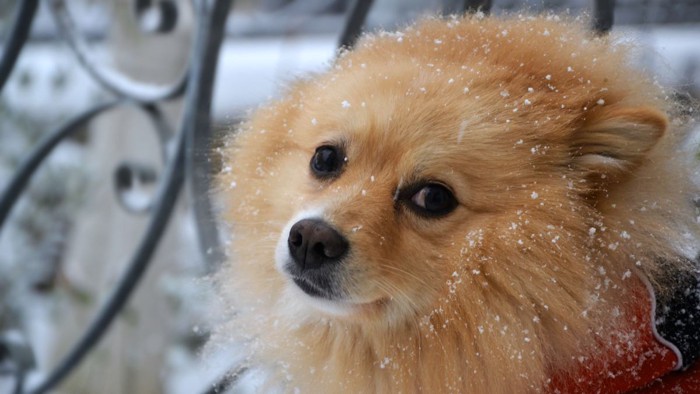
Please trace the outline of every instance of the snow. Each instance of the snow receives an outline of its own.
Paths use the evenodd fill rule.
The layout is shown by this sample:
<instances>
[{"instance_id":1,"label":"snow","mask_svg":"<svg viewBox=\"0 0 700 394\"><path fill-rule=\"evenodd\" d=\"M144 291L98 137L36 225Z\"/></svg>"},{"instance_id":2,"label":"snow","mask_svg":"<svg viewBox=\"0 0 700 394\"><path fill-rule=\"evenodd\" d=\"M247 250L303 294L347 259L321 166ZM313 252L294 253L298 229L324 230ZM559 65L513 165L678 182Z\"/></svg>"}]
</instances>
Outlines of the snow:
<instances>
[{"instance_id":1,"label":"snow","mask_svg":"<svg viewBox=\"0 0 700 394\"><path fill-rule=\"evenodd\" d=\"M700 57L696 54L700 53L700 40L697 39L700 32L700 26L696 24L680 24L655 26L648 28L620 27L615 30L627 40L643 43L644 50L640 55L640 62L657 77L659 82L665 86L686 87L690 82L696 86L700 85L700 69L699 65Z\"/></svg>"},{"instance_id":2,"label":"snow","mask_svg":"<svg viewBox=\"0 0 700 394\"><path fill-rule=\"evenodd\" d=\"M165 392L172 394L188 394L206 387L211 387L234 368L244 361L243 353L236 345L230 345L215 350L205 358L190 353L184 349L175 347L169 352L167 362L169 369L178 373L172 373L166 381ZM256 387L261 380L249 377L248 387Z\"/></svg>"},{"instance_id":3,"label":"snow","mask_svg":"<svg viewBox=\"0 0 700 394\"><path fill-rule=\"evenodd\" d=\"M391 362L391 359L388 357L386 357L382 360L381 361L379 367L382 369L386 368Z\"/></svg>"},{"instance_id":4,"label":"snow","mask_svg":"<svg viewBox=\"0 0 700 394\"><path fill-rule=\"evenodd\" d=\"M88 74L84 72L67 48L49 43L34 43L25 47L22 54L18 59L14 70L3 91L1 96L8 106L18 111L36 114L40 114L44 118L59 118L69 116L84 108L93 105L97 99L104 96L99 85L90 78Z\"/></svg>"},{"instance_id":5,"label":"snow","mask_svg":"<svg viewBox=\"0 0 700 394\"><path fill-rule=\"evenodd\" d=\"M212 108L215 120L228 120L240 116L245 110L281 93L283 85L302 75L327 69L329 60L334 57L337 35L283 38L228 39L223 45L218 68ZM2 99L13 108L48 118L69 115L89 106L104 96L99 87L82 71L65 48L51 43L34 43L27 46L18 63L17 68L2 94ZM678 87L700 86L700 67L692 69L691 65L699 62L700 45L697 26L668 26L644 27L645 31L624 27L615 29L632 39L637 39L650 45L642 57L650 70L654 70L661 84ZM215 381L232 365L241 362L240 351L234 348L221 349L205 361L174 345L170 352L165 391L171 393L186 393ZM55 340L51 335L51 318L46 307L39 302L28 313L30 331L29 336L38 341L37 349L49 349L48 342ZM64 144L58 155L64 159L82 165L82 154ZM243 378L242 385L253 387L260 382L261 371L254 371ZM457 139L461 143L468 124L466 120L461 123ZM5 184L8 173L0 171L0 185ZM386 357L380 364L381 368L389 367L392 361ZM2 140L5 147L16 144L17 140ZM348 109L352 104L346 100L340 103L341 108ZM592 227L588 229L589 236L595 236L597 229ZM623 279L631 278L632 274L629 270L622 274ZM619 234L622 239L629 239L629 234L623 231ZM532 190L531 199L539 199L539 194ZM405 37L399 33L395 39L401 43ZM609 243L608 247L617 249L618 243ZM511 94L504 90L500 95L507 98ZM318 120L312 117L310 123L317 126ZM595 104L604 105L606 101L601 98ZM525 99L523 105L532 105L531 100ZM439 46L443 41L435 38L434 43ZM236 188L236 181L231 181L229 187ZM222 171L230 172L232 167L226 166ZM352 231L359 231L363 226L355 226ZM30 74L30 83L22 78ZM463 93L469 93L470 89L464 86ZM481 274L479 270L472 270L473 275ZM525 242L520 238L517 243L522 246ZM534 93L534 88L528 88L527 93ZM59 88L63 77L67 82ZM447 83L452 84L456 79L450 78ZM550 32L546 30L542 34L547 37ZM547 75L546 80L551 81L553 76ZM524 144L521 138L515 145ZM376 181L373 174L369 181ZM501 35L509 34L504 30Z\"/></svg>"},{"instance_id":6,"label":"snow","mask_svg":"<svg viewBox=\"0 0 700 394\"><path fill-rule=\"evenodd\" d=\"M213 114L216 119L232 119L240 116L245 110L281 93L281 88L298 76L327 69L328 63L334 56L337 37L333 35L231 39L225 41L220 55L212 105ZM73 113L95 102L95 98L103 95L98 85L82 70L66 48L48 43L32 43L25 48L23 54L18 60L17 67L2 94L2 98L12 107L49 116ZM697 25L677 25L645 26L644 29L631 27L616 27L614 34L625 39L642 43L640 57L642 64L656 74L662 85L681 87L691 84L700 85L700 67L691 67L699 62L700 44ZM32 82L26 87L22 81L21 75L31 75ZM65 78L65 88L60 89L55 85ZM403 40L403 34L397 34L397 40ZM469 92L469 87L463 87L464 94ZM95 57L100 57L99 46ZM546 79L551 80L552 76L547 74Z\"/></svg>"},{"instance_id":7,"label":"snow","mask_svg":"<svg viewBox=\"0 0 700 394\"><path fill-rule=\"evenodd\" d=\"M212 107L213 114L216 119L230 119L238 117L246 110L280 94L283 90L284 84L293 81L294 77L313 72L319 72L328 69L328 63L336 53L335 45L337 40L336 35L286 38L282 37L272 37L248 39L231 39L223 43L218 65Z\"/></svg>"}]
</instances>

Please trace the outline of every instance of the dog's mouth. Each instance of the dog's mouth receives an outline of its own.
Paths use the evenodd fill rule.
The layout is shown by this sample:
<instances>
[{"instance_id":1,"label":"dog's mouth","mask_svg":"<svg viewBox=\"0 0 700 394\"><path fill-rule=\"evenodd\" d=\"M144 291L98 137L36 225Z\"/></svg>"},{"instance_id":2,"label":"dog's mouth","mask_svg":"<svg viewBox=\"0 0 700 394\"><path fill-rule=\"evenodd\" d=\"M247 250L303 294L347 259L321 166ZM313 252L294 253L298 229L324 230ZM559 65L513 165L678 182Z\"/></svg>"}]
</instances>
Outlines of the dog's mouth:
<instances>
[{"instance_id":1,"label":"dog's mouth","mask_svg":"<svg viewBox=\"0 0 700 394\"><path fill-rule=\"evenodd\" d=\"M307 295L313 298L333 301L343 299L345 295L340 284L340 280L336 273L325 270L319 270L319 272L306 272L298 270L295 266L288 265L285 270L286 276L293 281L295 285Z\"/></svg>"},{"instance_id":2,"label":"dog's mouth","mask_svg":"<svg viewBox=\"0 0 700 394\"><path fill-rule=\"evenodd\" d=\"M323 289L319 286L308 280L303 278L295 277L294 276L293 281L303 292L312 297L320 298L329 300L333 300L335 298L332 293L332 292L327 289Z\"/></svg>"},{"instance_id":3,"label":"dog's mouth","mask_svg":"<svg viewBox=\"0 0 700 394\"><path fill-rule=\"evenodd\" d=\"M361 301L353 301L342 295L336 291L331 282L325 280L317 281L304 277L296 276L292 276L291 279L297 287L310 297L309 302L317 308L327 313L340 317L355 316L359 314L369 314L379 312L387 305L390 299L384 298L367 302Z\"/></svg>"}]
</instances>

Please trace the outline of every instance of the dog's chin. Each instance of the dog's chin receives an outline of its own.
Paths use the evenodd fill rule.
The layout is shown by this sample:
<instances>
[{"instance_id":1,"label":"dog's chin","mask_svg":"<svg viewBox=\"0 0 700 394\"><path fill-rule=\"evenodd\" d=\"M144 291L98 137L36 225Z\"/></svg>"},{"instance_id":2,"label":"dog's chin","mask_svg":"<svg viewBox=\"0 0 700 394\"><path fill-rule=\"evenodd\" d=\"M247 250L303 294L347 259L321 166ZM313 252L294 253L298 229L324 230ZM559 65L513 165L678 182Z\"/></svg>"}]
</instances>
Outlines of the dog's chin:
<instances>
[{"instance_id":1,"label":"dog's chin","mask_svg":"<svg viewBox=\"0 0 700 394\"><path fill-rule=\"evenodd\" d=\"M340 318L354 318L362 316L367 317L376 315L380 313L387 307L388 299L381 299L366 301L355 301L347 298L335 296L330 296L302 279L292 279L289 285L291 292L291 296L309 306L314 310L320 312L324 315Z\"/></svg>"},{"instance_id":2,"label":"dog's chin","mask_svg":"<svg viewBox=\"0 0 700 394\"><path fill-rule=\"evenodd\" d=\"M288 284L289 291L285 296L301 301L302 305L310 306L309 311L321 312L323 315L341 318L374 317L386 309L389 302L389 298L369 298L353 296L344 291L341 284L331 276L315 277L295 270L290 262L280 271Z\"/></svg>"}]
</instances>

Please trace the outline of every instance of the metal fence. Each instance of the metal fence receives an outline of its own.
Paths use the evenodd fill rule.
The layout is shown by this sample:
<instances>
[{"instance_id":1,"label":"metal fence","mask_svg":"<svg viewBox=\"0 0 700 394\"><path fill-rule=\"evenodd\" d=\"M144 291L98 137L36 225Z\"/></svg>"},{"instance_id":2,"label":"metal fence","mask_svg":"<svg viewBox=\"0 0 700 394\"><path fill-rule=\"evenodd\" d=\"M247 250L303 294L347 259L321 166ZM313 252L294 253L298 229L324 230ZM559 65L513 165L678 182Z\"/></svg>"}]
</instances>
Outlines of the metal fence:
<instances>
[{"instance_id":1,"label":"metal fence","mask_svg":"<svg viewBox=\"0 0 700 394\"><path fill-rule=\"evenodd\" d=\"M122 309L147 269L161 237L173 213L173 209L180 193L185 189L190 193L201 249L205 260L213 270L223 259L223 251L218 242L217 228L211 214L211 204L208 197L210 171L208 161L199 153L208 151L210 144L210 107L218 57L232 0L192 0L196 18L196 28L187 68L179 80L167 87L138 83L113 70L104 68L92 59L85 43L75 27L65 0L45 0L60 33L81 65L99 85L112 94L112 99L96 104L47 134L26 156L0 196L0 235L9 215L37 170L57 145L79 131L85 124L101 114L118 107L129 106L140 109L152 120L160 140L165 168L157 181L157 190L150 203L143 206L135 206L122 196L137 179L153 178L153 173L137 165L124 163L115 168L113 185L123 209L148 215L149 221L146 232L132 255L127 269L107 300L72 349L37 386L25 387L25 375L32 367L32 349L0 339L0 365L10 365L0 373L15 375L15 393L44 393L52 390L70 375L103 336ZM5 85L26 42L39 5L39 0L24 0L18 5L0 61L0 92ZM167 33L173 28L178 14L177 3L171 0L133 0L135 13L157 12L159 23L152 28L159 33ZM353 45L373 4L373 0L356 0L350 7L338 45L348 47ZM607 32L613 25L614 0L595 0L593 8L593 29L601 33ZM445 8L452 12L489 12L492 0L468 0L464 1L445 1ZM160 106L174 99L183 99L184 107L178 127L173 130L164 119ZM216 386L202 390L214 392L229 384L231 379L225 379Z\"/></svg>"}]
</instances>

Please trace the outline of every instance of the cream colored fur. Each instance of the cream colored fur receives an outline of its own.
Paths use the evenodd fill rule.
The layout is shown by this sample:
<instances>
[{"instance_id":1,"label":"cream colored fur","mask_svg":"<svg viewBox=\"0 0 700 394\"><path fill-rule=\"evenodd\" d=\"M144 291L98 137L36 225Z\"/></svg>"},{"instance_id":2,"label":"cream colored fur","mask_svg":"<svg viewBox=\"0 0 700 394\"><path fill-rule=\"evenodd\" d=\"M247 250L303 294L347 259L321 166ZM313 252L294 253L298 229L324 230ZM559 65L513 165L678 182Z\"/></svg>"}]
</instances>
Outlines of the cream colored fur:
<instances>
[{"instance_id":1,"label":"cream colored fur","mask_svg":"<svg viewBox=\"0 0 700 394\"><path fill-rule=\"evenodd\" d=\"M691 163L679 148L680 133L668 120L672 110L658 87L628 63L629 49L606 38L595 38L578 22L548 17L427 19L398 33L380 33L363 37L353 51L342 53L329 71L295 84L284 98L259 108L228 143L224 156L233 170L219 175L219 190L227 205L222 220L231 225L231 259L217 276L223 300L236 314L217 334L245 342L250 365L271 371L267 389L274 387L313 393L409 392L514 393L543 391L552 377L575 372L581 357L605 357L612 337L628 329L637 271L663 284L665 272L686 268L679 256L692 250L699 236L687 173ZM275 265L275 251L291 218L306 209L318 209L352 244L344 285L351 305L341 316L318 309ZM460 206L444 218L425 219L393 201L397 188L417 180L439 180L451 186ZM340 178L322 183L311 176L308 164L317 146L341 140L347 145L347 164Z\"/></svg>"}]
</instances>

